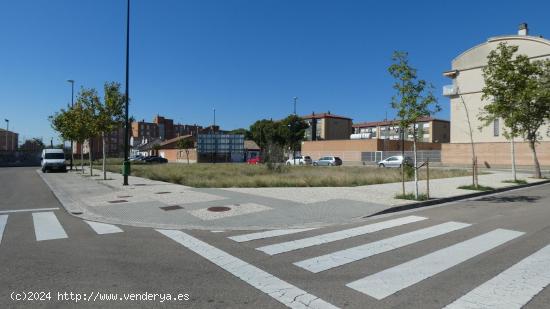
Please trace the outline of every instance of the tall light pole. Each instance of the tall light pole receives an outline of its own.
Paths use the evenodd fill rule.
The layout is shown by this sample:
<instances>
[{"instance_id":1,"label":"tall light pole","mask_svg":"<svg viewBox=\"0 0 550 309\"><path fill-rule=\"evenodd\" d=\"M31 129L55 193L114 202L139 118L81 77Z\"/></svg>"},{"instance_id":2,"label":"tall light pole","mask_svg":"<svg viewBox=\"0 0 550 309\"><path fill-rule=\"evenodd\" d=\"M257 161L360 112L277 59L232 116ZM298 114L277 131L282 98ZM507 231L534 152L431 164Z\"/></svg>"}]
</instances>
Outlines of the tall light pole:
<instances>
[{"instance_id":1,"label":"tall light pole","mask_svg":"<svg viewBox=\"0 0 550 309\"><path fill-rule=\"evenodd\" d=\"M212 128L214 143L214 150L213 163L216 163L217 159L217 140L215 132L216 120L216 110L217 109L213 108L213 124Z\"/></svg>"},{"instance_id":2,"label":"tall light pole","mask_svg":"<svg viewBox=\"0 0 550 309\"><path fill-rule=\"evenodd\" d=\"M295 116L296 114L296 104L298 97L294 97L293 100L293 112Z\"/></svg>"},{"instance_id":3,"label":"tall light pole","mask_svg":"<svg viewBox=\"0 0 550 309\"><path fill-rule=\"evenodd\" d=\"M5 119L6 125L6 139L5 137L6 143L6 152L8 152L8 139L9 123L9 119Z\"/></svg>"},{"instance_id":4,"label":"tall light pole","mask_svg":"<svg viewBox=\"0 0 550 309\"><path fill-rule=\"evenodd\" d=\"M74 106L74 82L76 81L69 79L71 80L67 80L71 85L71 108L75 107ZM73 150L73 141L71 138L70 149L71 153L70 162L70 169L72 172L73 168L73 161L74 157Z\"/></svg>"},{"instance_id":5,"label":"tall light pole","mask_svg":"<svg viewBox=\"0 0 550 309\"><path fill-rule=\"evenodd\" d=\"M128 185L128 174L130 173L129 150L129 93L129 42L130 20L130 0L127 0L127 12L126 35L126 69L125 96L125 125L124 148L123 176L123 185Z\"/></svg>"}]
</instances>

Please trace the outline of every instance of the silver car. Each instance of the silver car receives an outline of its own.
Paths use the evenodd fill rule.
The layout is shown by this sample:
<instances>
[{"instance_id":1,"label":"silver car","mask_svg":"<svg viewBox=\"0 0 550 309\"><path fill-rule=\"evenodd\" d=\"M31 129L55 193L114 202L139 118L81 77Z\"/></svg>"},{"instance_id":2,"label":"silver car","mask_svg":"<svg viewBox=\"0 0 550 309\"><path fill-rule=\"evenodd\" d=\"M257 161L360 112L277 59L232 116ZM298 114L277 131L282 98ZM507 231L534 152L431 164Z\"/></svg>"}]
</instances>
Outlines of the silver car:
<instances>
[{"instance_id":1,"label":"silver car","mask_svg":"<svg viewBox=\"0 0 550 309\"><path fill-rule=\"evenodd\" d=\"M410 158L401 156L392 156L378 162L378 166L381 167L389 167L400 168L403 163L407 165L412 165L412 161Z\"/></svg>"},{"instance_id":2,"label":"silver car","mask_svg":"<svg viewBox=\"0 0 550 309\"><path fill-rule=\"evenodd\" d=\"M315 166L337 166L342 165L342 161L339 157L331 156L325 156L323 157L322 157L318 160L314 161L313 164Z\"/></svg>"}]
</instances>

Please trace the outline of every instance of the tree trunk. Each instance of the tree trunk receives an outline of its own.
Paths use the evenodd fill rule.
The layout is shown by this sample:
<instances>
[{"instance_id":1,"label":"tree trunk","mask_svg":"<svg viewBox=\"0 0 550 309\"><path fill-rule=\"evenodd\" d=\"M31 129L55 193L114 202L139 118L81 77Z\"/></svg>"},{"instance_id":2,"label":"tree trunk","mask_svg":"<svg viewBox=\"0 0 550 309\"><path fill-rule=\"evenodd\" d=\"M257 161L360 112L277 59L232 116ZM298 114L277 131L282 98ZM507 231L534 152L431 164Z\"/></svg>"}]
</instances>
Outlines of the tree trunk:
<instances>
[{"instance_id":1,"label":"tree trunk","mask_svg":"<svg viewBox=\"0 0 550 309\"><path fill-rule=\"evenodd\" d=\"M90 172L90 176L93 176L93 169L92 152L92 138L90 138L89 141L89 160Z\"/></svg>"},{"instance_id":2,"label":"tree trunk","mask_svg":"<svg viewBox=\"0 0 550 309\"><path fill-rule=\"evenodd\" d=\"M414 171L415 191L415 199L418 200L419 198L418 178L417 158L416 138L416 132L414 132L413 139L413 143L414 163ZM413 130L416 130L414 127ZM416 126L416 124L413 125Z\"/></svg>"},{"instance_id":3,"label":"tree trunk","mask_svg":"<svg viewBox=\"0 0 550 309\"><path fill-rule=\"evenodd\" d=\"M511 141L511 151L512 169L513 179L515 183L517 180L516 166L515 153L515 146L514 137L512 134Z\"/></svg>"},{"instance_id":4,"label":"tree trunk","mask_svg":"<svg viewBox=\"0 0 550 309\"><path fill-rule=\"evenodd\" d=\"M105 180L107 179L106 174L106 145L105 138L105 134L103 131L102 136L102 161L103 179Z\"/></svg>"},{"instance_id":5,"label":"tree trunk","mask_svg":"<svg viewBox=\"0 0 550 309\"><path fill-rule=\"evenodd\" d=\"M402 193L403 197L404 197L406 193L405 186L405 169L404 164L401 164L401 175L402 189ZM401 132L401 149L402 157L405 158L404 141L405 136L404 129L400 128Z\"/></svg>"},{"instance_id":6,"label":"tree trunk","mask_svg":"<svg viewBox=\"0 0 550 309\"><path fill-rule=\"evenodd\" d=\"M189 166L189 151L188 150L184 151L186 152L187 163Z\"/></svg>"},{"instance_id":7,"label":"tree trunk","mask_svg":"<svg viewBox=\"0 0 550 309\"><path fill-rule=\"evenodd\" d=\"M83 150L83 142L81 142L80 144L81 148L80 146L81 162L81 173L84 174L84 168L83 170L84 162L83 164L84 159Z\"/></svg>"},{"instance_id":8,"label":"tree trunk","mask_svg":"<svg viewBox=\"0 0 550 309\"><path fill-rule=\"evenodd\" d=\"M471 147L472 157L472 183L475 188L479 187L478 186L477 176L476 169L476 158L474 145L473 134L469 113L467 106L462 96L463 95L458 94L464 107L466 115L469 128L469 134Z\"/></svg>"},{"instance_id":9,"label":"tree trunk","mask_svg":"<svg viewBox=\"0 0 550 309\"><path fill-rule=\"evenodd\" d=\"M530 140L529 143L532 153L534 163L535 173L534 178L540 179L542 176L539 162L537 156L535 146L535 142L534 140Z\"/></svg>"}]
</instances>

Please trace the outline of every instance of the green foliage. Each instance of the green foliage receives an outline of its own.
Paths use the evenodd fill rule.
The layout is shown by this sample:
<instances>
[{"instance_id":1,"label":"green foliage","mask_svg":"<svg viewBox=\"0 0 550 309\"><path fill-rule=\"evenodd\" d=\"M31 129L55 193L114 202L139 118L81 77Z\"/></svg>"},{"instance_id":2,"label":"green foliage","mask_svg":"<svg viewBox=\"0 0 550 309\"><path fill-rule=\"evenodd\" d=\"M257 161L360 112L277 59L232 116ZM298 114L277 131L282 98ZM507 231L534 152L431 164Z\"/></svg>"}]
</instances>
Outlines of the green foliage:
<instances>
[{"instance_id":1,"label":"green foliage","mask_svg":"<svg viewBox=\"0 0 550 309\"><path fill-rule=\"evenodd\" d=\"M229 134L242 135L243 135L246 140L248 140L252 139L252 135L250 131L244 128L237 128L239 129L235 129L229 132Z\"/></svg>"},{"instance_id":2,"label":"green foliage","mask_svg":"<svg viewBox=\"0 0 550 309\"><path fill-rule=\"evenodd\" d=\"M401 51L394 51L392 58L393 64L387 69L395 80L393 87L398 93L392 97L391 106L397 111L397 115L400 128L408 128L412 125L418 122L418 118L429 116L438 112L441 110L436 98L433 94L433 86L424 80L419 80L417 76L417 70L409 65L408 57L408 53ZM413 125L413 131L408 133L413 135L415 141L418 135L416 130Z\"/></svg>"},{"instance_id":3,"label":"green foliage","mask_svg":"<svg viewBox=\"0 0 550 309\"><path fill-rule=\"evenodd\" d=\"M192 139L188 138L179 139L176 145L177 148L182 150L186 150L194 148L194 142Z\"/></svg>"},{"instance_id":4,"label":"green foliage","mask_svg":"<svg viewBox=\"0 0 550 309\"><path fill-rule=\"evenodd\" d=\"M463 186L459 186L458 189L470 190L481 191L491 191L495 189L493 188L488 186L476 185L478 186L472 185L465 185Z\"/></svg>"},{"instance_id":5,"label":"green foliage","mask_svg":"<svg viewBox=\"0 0 550 309\"><path fill-rule=\"evenodd\" d=\"M515 179L517 180L510 179L512 180L505 180L501 182L506 183L511 183L521 185L527 184L529 183L525 180L521 179Z\"/></svg>"},{"instance_id":6,"label":"green foliage","mask_svg":"<svg viewBox=\"0 0 550 309\"><path fill-rule=\"evenodd\" d=\"M502 118L506 127L506 136L509 138L522 135L529 142L533 155L536 178L541 176L540 166L536 154L535 145L540 139L539 129L550 117L550 60L539 61L531 61L527 55L516 55L518 47L500 43L496 49L490 52L487 66L482 70L485 82L482 99L488 101L479 116L484 125L490 124L494 119Z\"/></svg>"},{"instance_id":7,"label":"green foliage","mask_svg":"<svg viewBox=\"0 0 550 309\"><path fill-rule=\"evenodd\" d=\"M290 115L284 119L280 123L280 129L282 138L284 141L284 145L290 149L299 149L302 141L305 135L305 131L309 126L302 118L296 115Z\"/></svg>"}]
</instances>

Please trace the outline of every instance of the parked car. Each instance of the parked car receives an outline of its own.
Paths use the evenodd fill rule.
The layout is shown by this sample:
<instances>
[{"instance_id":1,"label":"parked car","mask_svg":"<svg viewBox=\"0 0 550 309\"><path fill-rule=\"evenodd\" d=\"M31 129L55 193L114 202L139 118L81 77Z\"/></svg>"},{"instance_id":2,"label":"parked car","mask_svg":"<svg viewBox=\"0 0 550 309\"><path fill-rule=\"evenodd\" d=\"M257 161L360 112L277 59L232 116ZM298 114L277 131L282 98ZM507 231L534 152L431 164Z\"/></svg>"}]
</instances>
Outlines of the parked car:
<instances>
[{"instance_id":1,"label":"parked car","mask_svg":"<svg viewBox=\"0 0 550 309\"><path fill-rule=\"evenodd\" d=\"M342 165L342 161L339 157L331 156L325 156L323 157L322 157L318 160L314 161L313 164L315 166L337 166Z\"/></svg>"},{"instance_id":2,"label":"parked car","mask_svg":"<svg viewBox=\"0 0 550 309\"><path fill-rule=\"evenodd\" d=\"M63 149L43 149L41 157L41 169L43 173L45 173L51 170L56 170L64 172L67 172L65 154Z\"/></svg>"},{"instance_id":3,"label":"parked car","mask_svg":"<svg viewBox=\"0 0 550 309\"><path fill-rule=\"evenodd\" d=\"M396 168L400 168L403 163L407 165L411 165L412 167L412 161L409 157L397 156L392 156L378 162L378 166L381 167L385 167L392 168L392 167Z\"/></svg>"},{"instance_id":4,"label":"parked car","mask_svg":"<svg viewBox=\"0 0 550 309\"><path fill-rule=\"evenodd\" d=\"M149 156L144 159L144 161L147 163L167 163L168 161L168 160L162 157L156 156Z\"/></svg>"},{"instance_id":5,"label":"parked car","mask_svg":"<svg viewBox=\"0 0 550 309\"><path fill-rule=\"evenodd\" d=\"M310 156L297 156L294 158L290 158L286 161L286 165L308 165L312 164L312 160Z\"/></svg>"},{"instance_id":6,"label":"parked car","mask_svg":"<svg viewBox=\"0 0 550 309\"><path fill-rule=\"evenodd\" d=\"M134 155L136 156L131 156L129 159L130 162L144 161L145 157L141 155Z\"/></svg>"},{"instance_id":7,"label":"parked car","mask_svg":"<svg viewBox=\"0 0 550 309\"><path fill-rule=\"evenodd\" d=\"M260 164L261 162L261 158L258 156L250 158L247 161L248 164L257 165L255 164Z\"/></svg>"}]
</instances>

